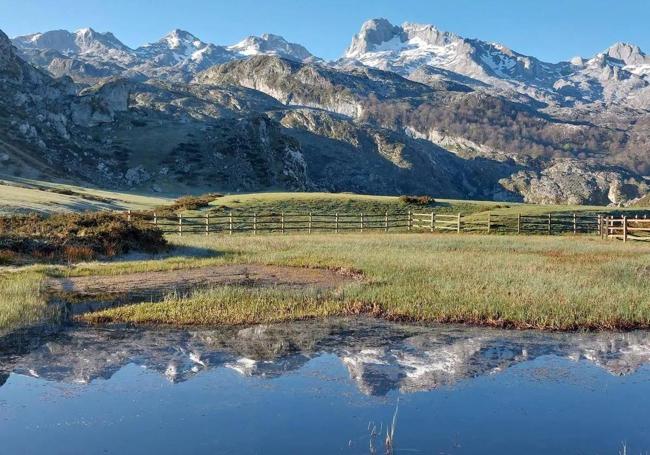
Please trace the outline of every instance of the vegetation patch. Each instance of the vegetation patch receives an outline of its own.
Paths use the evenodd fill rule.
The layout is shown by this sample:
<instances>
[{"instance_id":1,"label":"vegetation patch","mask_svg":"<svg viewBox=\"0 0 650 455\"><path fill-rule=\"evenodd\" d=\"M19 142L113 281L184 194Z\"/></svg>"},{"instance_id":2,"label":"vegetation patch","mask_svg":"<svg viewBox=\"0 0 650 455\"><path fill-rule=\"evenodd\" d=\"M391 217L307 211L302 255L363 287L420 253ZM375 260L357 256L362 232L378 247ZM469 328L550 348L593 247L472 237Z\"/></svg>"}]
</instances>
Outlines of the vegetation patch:
<instances>
[{"instance_id":1,"label":"vegetation patch","mask_svg":"<svg viewBox=\"0 0 650 455\"><path fill-rule=\"evenodd\" d=\"M30 272L28 273L12 273L0 274L0 338L12 331L32 325L58 320L60 313L56 307L49 305L43 292L43 278L39 273Z\"/></svg>"},{"instance_id":2,"label":"vegetation patch","mask_svg":"<svg viewBox=\"0 0 650 455\"><path fill-rule=\"evenodd\" d=\"M406 197L365 195L350 193L257 193L253 194L230 195L217 199L211 204L213 212L231 211L235 212L278 213L307 213L311 212L315 214L356 213L403 213L416 210L421 211L424 207L441 212L453 212L462 211L467 213L474 212L480 207L494 205L489 203L466 201L437 201L427 196L410 196Z\"/></svg>"},{"instance_id":3,"label":"vegetation patch","mask_svg":"<svg viewBox=\"0 0 650 455\"><path fill-rule=\"evenodd\" d=\"M430 196L425 195L417 196L412 196L404 195L399 197L400 201L406 204L411 204L423 206L430 206L435 204L435 199Z\"/></svg>"},{"instance_id":4,"label":"vegetation patch","mask_svg":"<svg viewBox=\"0 0 650 455\"><path fill-rule=\"evenodd\" d=\"M198 259L200 265L257 263L309 267L342 268L362 271L365 280L346 283L335 289L252 288L241 286L217 286L184 294L170 293L160 302L146 302L85 315L83 319L90 322L121 322L179 324L249 324L343 315L366 315L399 321L464 323L507 328L557 330L618 330L650 327L650 280L644 279L650 259L650 245L609 242L587 237L463 236L428 234L312 235L309 240L299 235L249 237L245 236L188 236L171 240L179 246L224 252L221 256ZM197 266L197 259L188 257L152 262L114 264L100 273L130 273L137 270L172 269ZM87 275L100 272L90 264L72 272Z\"/></svg>"},{"instance_id":5,"label":"vegetation patch","mask_svg":"<svg viewBox=\"0 0 650 455\"><path fill-rule=\"evenodd\" d=\"M185 196L176 200L170 205L160 206L154 209L156 213L163 216L176 214L188 211L194 211L203 209L209 207L211 203L223 195L216 193L207 193L207 194L196 196Z\"/></svg>"},{"instance_id":6,"label":"vegetation patch","mask_svg":"<svg viewBox=\"0 0 650 455\"><path fill-rule=\"evenodd\" d=\"M17 216L0 218L0 263L11 264L26 262L77 262L112 257L133 251L157 252L166 247L166 241L161 231L147 223L135 220L130 222L123 215L100 212L77 214L60 214L49 216L35 215Z\"/></svg>"}]
</instances>

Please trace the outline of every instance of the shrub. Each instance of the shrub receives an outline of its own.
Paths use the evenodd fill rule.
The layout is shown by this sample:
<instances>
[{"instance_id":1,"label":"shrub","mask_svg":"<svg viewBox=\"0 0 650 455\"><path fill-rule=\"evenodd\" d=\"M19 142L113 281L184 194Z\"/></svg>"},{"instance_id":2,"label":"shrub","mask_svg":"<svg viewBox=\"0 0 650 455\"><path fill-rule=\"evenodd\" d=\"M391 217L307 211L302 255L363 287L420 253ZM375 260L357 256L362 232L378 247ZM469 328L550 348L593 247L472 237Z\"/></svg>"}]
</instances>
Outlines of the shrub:
<instances>
[{"instance_id":1,"label":"shrub","mask_svg":"<svg viewBox=\"0 0 650 455\"><path fill-rule=\"evenodd\" d=\"M429 196L425 195L415 196L403 195L398 199L402 202L409 204L419 205L423 206L427 206L435 203L435 199Z\"/></svg>"},{"instance_id":2,"label":"shrub","mask_svg":"<svg viewBox=\"0 0 650 455\"><path fill-rule=\"evenodd\" d=\"M4 249L6 250L0 250L0 266L5 265L10 265L18 261L18 255L16 252L9 250Z\"/></svg>"},{"instance_id":3,"label":"shrub","mask_svg":"<svg viewBox=\"0 0 650 455\"><path fill-rule=\"evenodd\" d=\"M95 253L90 247L86 246L71 245L67 245L63 247L62 258L71 263L93 260L95 257Z\"/></svg>"},{"instance_id":4,"label":"shrub","mask_svg":"<svg viewBox=\"0 0 650 455\"><path fill-rule=\"evenodd\" d=\"M208 207L211 202L223 195L216 193L208 193L200 196L185 196L178 199L172 204L168 206L160 206L155 209L156 213L164 215L165 214L173 214L188 210L197 210Z\"/></svg>"},{"instance_id":5,"label":"shrub","mask_svg":"<svg viewBox=\"0 0 650 455\"><path fill-rule=\"evenodd\" d=\"M58 261L75 262L102 257L110 257L134 251L158 252L166 246L166 242L161 231L156 227L137 219L130 222L123 215L104 212L98 213L70 214L60 214L49 216L34 215L0 218L0 251L7 251L27 259L37 259L49 261ZM16 263L16 256L5 259Z\"/></svg>"}]
</instances>

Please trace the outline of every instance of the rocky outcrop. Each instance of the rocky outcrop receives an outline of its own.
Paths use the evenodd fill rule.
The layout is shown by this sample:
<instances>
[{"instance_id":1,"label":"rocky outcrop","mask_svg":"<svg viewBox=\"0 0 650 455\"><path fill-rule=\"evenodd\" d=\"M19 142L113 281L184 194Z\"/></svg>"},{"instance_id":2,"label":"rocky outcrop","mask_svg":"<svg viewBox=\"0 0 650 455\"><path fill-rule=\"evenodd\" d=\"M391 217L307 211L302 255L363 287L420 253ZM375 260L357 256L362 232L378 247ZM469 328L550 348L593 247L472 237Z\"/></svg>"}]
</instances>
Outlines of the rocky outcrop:
<instances>
[{"instance_id":1,"label":"rocky outcrop","mask_svg":"<svg viewBox=\"0 0 650 455\"><path fill-rule=\"evenodd\" d=\"M110 123L114 121L116 113L128 111L129 89L130 83L124 80L114 80L103 83L86 91L81 92L80 96L75 98L74 102L71 106L71 119L77 125L86 127L95 126L104 123Z\"/></svg>"},{"instance_id":2,"label":"rocky outcrop","mask_svg":"<svg viewBox=\"0 0 650 455\"><path fill-rule=\"evenodd\" d=\"M574 160L559 160L540 171L521 171L499 181L505 188L513 192L522 194L525 202L544 204L603 205L620 205L646 194L650 189L650 185L646 182L621 169L613 168L608 169Z\"/></svg>"},{"instance_id":3,"label":"rocky outcrop","mask_svg":"<svg viewBox=\"0 0 650 455\"><path fill-rule=\"evenodd\" d=\"M348 87L336 81L337 74L326 68L313 65L303 65L287 60L273 57L259 56L244 61L218 66L198 75L194 82L204 84L227 85L238 85L263 92L289 106L304 106L327 110L352 117L360 116L362 109L361 104Z\"/></svg>"}]
</instances>

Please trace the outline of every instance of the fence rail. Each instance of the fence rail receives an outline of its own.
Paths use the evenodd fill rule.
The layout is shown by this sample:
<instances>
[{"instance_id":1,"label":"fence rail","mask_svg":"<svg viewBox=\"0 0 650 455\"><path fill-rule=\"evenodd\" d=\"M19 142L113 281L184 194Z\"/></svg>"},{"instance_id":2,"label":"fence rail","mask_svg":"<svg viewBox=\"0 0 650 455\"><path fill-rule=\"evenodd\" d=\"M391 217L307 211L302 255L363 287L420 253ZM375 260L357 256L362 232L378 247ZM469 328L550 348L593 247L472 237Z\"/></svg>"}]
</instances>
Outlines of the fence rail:
<instances>
[{"instance_id":1,"label":"fence rail","mask_svg":"<svg viewBox=\"0 0 650 455\"><path fill-rule=\"evenodd\" d=\"M601 233L601 237L609 239L620 239L626 242L629 240L646 241L650 241L650 219L645 218L631 218L624 216L619 218L609 217L604 219L604 227Z\"/></svg>"},{"instance_id":2,"label":"fence rail","mask_svg":"<svg viewBox=\"0 0 650 455\"><path fill-rule=\"evenodd\" d=\"M602 214L560 213L537 215L478 213L468 215L430 212L336 213L309 212L305 213L273 213L215 212L200 216L164 216L127 212L128 219L140 219L158 226L164 233L190 234L231 234L248 232L252 234L302 232L306 233L329 232L333 233L378 231L389 232L443 232L496 234L501 233L553 235L558 234L590 234L599 235L603 238L629 240L650 240L650 220L647 213L637 214L635 218L606 216Z\"/></svg>"}]
</instances>

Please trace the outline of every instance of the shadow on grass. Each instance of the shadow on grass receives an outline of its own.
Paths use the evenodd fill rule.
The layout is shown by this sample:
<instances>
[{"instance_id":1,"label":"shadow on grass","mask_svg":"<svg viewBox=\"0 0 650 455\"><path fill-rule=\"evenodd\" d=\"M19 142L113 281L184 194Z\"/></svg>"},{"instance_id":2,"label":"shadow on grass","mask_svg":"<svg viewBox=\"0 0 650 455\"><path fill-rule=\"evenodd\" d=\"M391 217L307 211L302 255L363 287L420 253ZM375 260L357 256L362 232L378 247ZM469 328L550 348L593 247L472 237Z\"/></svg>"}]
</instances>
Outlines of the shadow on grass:
<instances>
[{"instance_id":1,"label":"shadow on grass","mask_svg":"<svg viewBox=\"0 0 650 455\"><path fill-rule=\"evenodd\" d=\"M118 262L131 262L180 258L216 258L225 256L226 252L214 250L209 248L189 246L173 246L162 252L157 253L133 252L111 258L105 262L109 263Z\"/></svg>"}]
</instances>

